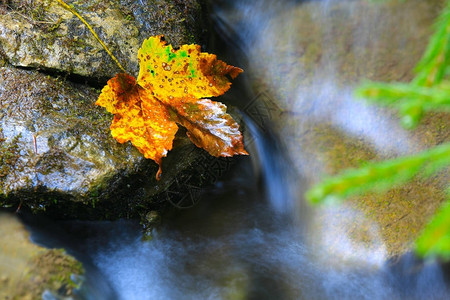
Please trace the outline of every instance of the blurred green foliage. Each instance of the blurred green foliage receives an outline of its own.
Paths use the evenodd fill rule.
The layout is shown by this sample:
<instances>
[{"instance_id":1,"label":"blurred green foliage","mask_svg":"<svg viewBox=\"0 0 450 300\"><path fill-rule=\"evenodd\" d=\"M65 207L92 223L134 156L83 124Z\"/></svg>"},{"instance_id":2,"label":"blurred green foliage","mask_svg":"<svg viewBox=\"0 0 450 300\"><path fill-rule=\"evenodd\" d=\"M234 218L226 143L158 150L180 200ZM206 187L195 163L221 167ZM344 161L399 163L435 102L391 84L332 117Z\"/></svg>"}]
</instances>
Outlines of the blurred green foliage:
<instances>
[{"instance_id":1,"label":"blurred green foliage","mask_svg":"<svg viewBox=\"0 0 450 300\"><path fill-rule=\"evenodd\" d=\"M449 73L450 51L450 1L448 1L435 25L435 31L423 56L416 67L416 77L409 83L384 83L366 82L356 90L356 95L376 104L392 107L399 111L403 127L413 129L420 121L425 112L431 111L444 112L450 113L450 88ZM372 163L358 169L345 170L339 175L326 179L306 192L306 198L313 203L330 203L342 200L349 196L372 191L381 192L419 176L427 177L440 170L445 169L450 165L450 143L445 143L417 154L380 162ZM450 261L450 196L449 189L447 189L447 201L432 219L416 242L416 253L422 256L437 256Z\"/></svg>"},{"instance_id":2,"label":"blurred green foliage","mask_svg":"<svg viewBox=\"0 0 450 300\"><path fill-rule=\"evenodd\" d=\"M307 200L313 203L330 203L337 202L350 196L360 194L369 191L373 191L382 192L394 186L405 182L417 175L427 177L450 164L450 143L447 143L418 154L375 163L370 163L365 166L358 169L352 169L346 170L339 175L326 179L306 192Z\"/></svg>"},{"instance_id":3,"label":"blurred green foliage","mask_svg":"<svg viewBox=\"0 0 450 300\"><path fill-rule=\"evenodd\" d=\"M400 83L366 83L356 90L356 95L365 98L369 101L384 105L392 106L398 109L402 117L402 124L407 128L413 128L419 123L425 111L445 111L450 112L450 83L448 79L450 54L450 5L448 1L447 4L435 25L435 31L422 58L415 68L416 74L415 78L408 84Z\"/></svg>"},{"instance_id":4,"label":"blurred green foliage","mask_svg":"<svg viewBox=\"0 0 450 300\"><path fill-rule=\"evenodd\" d=\"M442 258L445 260L450 260L450 201L448 200L435 215L432 220L427 226L421 236L417 239L416 244L416 252L421 256L437 256Z\"/></svg>"},{"instance_id":5,"label":"blurred green foliage","mask_svg":"<svg viewBox=\"0 0 450 300\"><path fill-rule=\"evenodd\" d=\"M429 87L417 85L412 83L369 83L363 84L360 88L356 90L356 95L367 99L368 101L383 105L395 107L400 112L402 125L407 128L412 129L418 124L425 112L430 111L450 112L450 82L443 82L437 85Z\"/></svg>"}]
</instances>

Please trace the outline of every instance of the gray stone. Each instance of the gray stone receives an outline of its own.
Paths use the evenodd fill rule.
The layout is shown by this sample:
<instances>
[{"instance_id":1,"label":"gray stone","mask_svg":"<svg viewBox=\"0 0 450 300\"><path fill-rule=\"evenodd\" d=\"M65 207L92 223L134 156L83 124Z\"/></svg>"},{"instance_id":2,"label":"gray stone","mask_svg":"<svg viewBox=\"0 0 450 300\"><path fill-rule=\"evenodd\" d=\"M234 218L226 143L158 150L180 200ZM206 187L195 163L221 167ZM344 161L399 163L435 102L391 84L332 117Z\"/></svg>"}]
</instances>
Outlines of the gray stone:
<instances>
[{"instance_id":1,"label":"gray stone","mask_svg":"<svg viewBox=\"0 0 450 300\"><path fill-rule=\"evenodd\" d=\"M113 116L94 104L98 96L98 90L52 77L33 71L2 67L0 71L0 202L3 206L17 205L21 200L34 210L45 210L59 217L102 218L133 217L158 203L153 197L166 191L173 184L172 192L177 192L185 180L193 180L199 185L208 180L202 180L204 170L195 170L214 158L208 158L204 151L194 146L181 131L174 140L174 148L163 161L163 173L161 181L156 181L157 166L153 161L145 159L130 143L120 144L111 137L109 126ZM189 176L182 174L191 172Z\"/></svg>"},{"instance_id":2,"label":"gray stone","mask_svg":"<svg viewBox=\"0 0 450 300\"><path fill-rule=\"evenodd\" d=\"M121 71L84 24L75 16L54 0L32 0L25 3L21 0L13 0L0 5L0 52L13 66L36 68L74 74L92 78L109 78ZM202 14L202 8L197 0L181 1L174 0L144 1L136 1L124 0L119 1L97 0L91 0L74 3L74 7L87 21L129 73L136 75L138 71L137 52L144 39L156 34L164 34L169 42L175 46L187 43L200 42L200 33L205 29Z\"/></svg>"},{"instance_id":3,"label":"gray stone","mask_svg":"<svg viewBox=\"0 0 450 300\"><path fill-rule=\"evenodd\" d=\"M112 77L120 70L81 21L54 1L34 0L26 3L19 1L0 2L0 70L0 205L14 207L24 204L36 212L41 210L60 218L83 218L96 219L144 216L148 211L161 208L167 199L180 206L191 205L194 201L191 195L202 185L214 182L217 174L209 174L211 164L220 165L222 160L210 157L191 143L182 130L176 136L173 149L163 161L163 175L159 182L154 178L158 167L153 161L145 159L130 143L120 144L112 138L109 129L112 118L104 109L94 104L99 94L100 90L72 81L107 84L105 79ZM185 43L201 43L204 21L200 1L187 1L168 0L154 1L114 1L98 0L78 2L74 5L131 74L137 74L138 68L136 55L142 41L152 35L165 34L167 40L175 46ZM64 78L56 74L67 74ZM18 69L25 66L28 70Z\"/></svg>"}]
</instances>

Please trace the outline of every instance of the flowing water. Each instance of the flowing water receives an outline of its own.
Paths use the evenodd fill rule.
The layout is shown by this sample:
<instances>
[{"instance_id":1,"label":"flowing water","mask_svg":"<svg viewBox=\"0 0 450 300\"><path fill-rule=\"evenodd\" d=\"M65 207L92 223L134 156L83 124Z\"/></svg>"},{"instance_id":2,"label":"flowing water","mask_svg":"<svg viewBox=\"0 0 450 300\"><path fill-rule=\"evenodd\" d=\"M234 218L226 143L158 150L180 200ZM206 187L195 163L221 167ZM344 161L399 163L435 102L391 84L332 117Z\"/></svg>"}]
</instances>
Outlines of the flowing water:
<instances>
[{"instance_id":1,"label":"flowing water","mask_svg":"<svg viewBox=\"0 0 450 300\"><path fill-rule=\"evenodd\" d=\"M330 120L331 124L351 134L357 133L383 151L405 153L416 144L414 138L375 110L353 101L351 94L351 85L339 81L340 70L333 60L332 52L322 53L318 69L306 87L299 79L304 75L300 65L290 68L289 53L298 53L295 28L291 24L301 22L298 7L312 4L299 1L243 1L222 0L213 4L213 21L222 40L217 40L216 49L229 49L220 54L227 62L244 67L246 74L238 80L224 100L237 106L244 111L248 130L246 137L250 157L239 161L227 175L227 179L216 182L214 187L203 190L199 203L194 208L175 212L167 216L150 241L143 241L139 225L136 221L96 222L71 222L34 226L34 240L46 245L66 247L87 266L88 278L80 297L88 299L373 299L445 299L450 297L445 270L437 263L419 261L409 254L394 262L387 259L387 251L376 226L370 225L368 231L370 245L355 243L348 234L347 227L365 226L364 216L349 208L339 213L341 218L334 218L335 210L322 210L321 232L314 226L315 210L304 204L302 194L309 181L309 172L318 174L309 164L307 154L281 141L292 131L272 133L267 122L264 127L247 108L257 93L254 87L257 78L263 75L265 84L278 99L282 109L297 110L302 117L302 121L294 131L303 131L310 121ZM353 38L355 44L375 43L371 24L356 29ZM309 21L335 11L335 1L320 1L320 9L309 14ZM358 14L356 1L346 1L345 13ZM339 91L343 100L337 105L329 98ZM323 28L333 29L333 23L319 22ZM328 31L323 34L333 39L333 31ZM363 68L362 73L371 71Z\"/></svg>"}]
</instances>

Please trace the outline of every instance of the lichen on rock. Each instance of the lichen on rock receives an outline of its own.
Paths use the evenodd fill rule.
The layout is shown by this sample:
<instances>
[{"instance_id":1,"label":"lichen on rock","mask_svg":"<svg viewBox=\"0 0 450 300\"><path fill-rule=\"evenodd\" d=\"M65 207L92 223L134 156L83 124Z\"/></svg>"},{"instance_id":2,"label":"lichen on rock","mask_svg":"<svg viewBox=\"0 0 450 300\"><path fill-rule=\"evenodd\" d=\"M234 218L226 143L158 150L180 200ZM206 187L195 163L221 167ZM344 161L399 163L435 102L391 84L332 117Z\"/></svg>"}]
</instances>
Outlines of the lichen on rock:
<instances>
[{"instance_id":1,"label":"lichen on rock","mask_svg":"<svg viewBox=\"0 0 450 300\"><path fill-rule=\"evenodd\" d=\"M84 77L102 79L113 77L120 70L83 23L75 16L53 0L33 0L26 3L20 0L12 0L5 3L0 3L0 51L10 64L19 67L28 67L79 75ZM70 3L90 24L128 71L133 74L138 72L137 52L144 39L152 35L165 34L170 42L175 46L200 40L205 28L202 13L202 7L197 0L184 1L170 0L146 1L132 1L90 0Z\"/></svg>"}]
</instances>

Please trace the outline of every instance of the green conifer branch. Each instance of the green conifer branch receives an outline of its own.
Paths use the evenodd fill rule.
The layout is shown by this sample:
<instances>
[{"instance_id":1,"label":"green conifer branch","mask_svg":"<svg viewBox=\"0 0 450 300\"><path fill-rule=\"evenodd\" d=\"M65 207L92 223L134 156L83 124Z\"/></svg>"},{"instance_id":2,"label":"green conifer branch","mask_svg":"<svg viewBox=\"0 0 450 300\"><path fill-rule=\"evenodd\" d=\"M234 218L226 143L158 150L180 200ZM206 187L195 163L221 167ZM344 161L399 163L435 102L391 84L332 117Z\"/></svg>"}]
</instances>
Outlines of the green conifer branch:
<instances>
[{"instance_id":1,"label":"green conifer branch","mask_svg":"<svg viewBox=\"0 0 450 300\"><path fill-rule=\"evenodd\" d=\"M368 101L375 102L379 104L396 106L405 102L411 101L420 103L426 112L431 110L440 111L450 111L450 82L445 82L445 83L437 86L427 87L417 86L404 83L395 83L391 84L385 83L366 83L356 90L356 95L366 98Z\"/></svg>"},{"instance_id":2,"label":"green conifer branch","mask_svg":"<svg viewBox=\"0 0 450 300\"><path fill-rule=\"evenodd\" d=\"M450 143L446 143L418 154L375 163L371 163L359 169L349 169L336 176L324 180L306 192L306 199L313 203L328 203L342 200L347 197L371 191L381 192L407 181L418 175L425 177L432 175L433 173L450 165Z\"/></svg>"},{"instance_id":3,"label":"green conifer branch","mask_svg":"<svg viewBox=\"0 0 450 300\"><path fill-rule=\"evenodd\" d=\"M399 83L366 83L356 90L356 96L362 97L369 101L391 106L399 110L402 116L402 124L407 128L414 128L418 123L425 112L433 110L436 111L448 111L450 88L449 82L445 80L450 60L450 1L446 1L446 5L434 26L436 28L434 33L422 58L417 65L415 69L417 75L409 84Z\"/></svg>"},{"instance_id":4,"label":"green conifer branch","mask_svg":"<svg viewBox=\"0 0 450 300\"><path fill-rule=\"evenodd\" d=\"M445 203L434 216L421 235L416 241L416 245L415 249L417 254L423 257L428 256L438 256L446 260L450 260L450 196L448 195Z\"/></svg>"},{"instance_id":5,"label":"green conifer branch","mask_svg":"<svg viewBox=\"0 0 450 300\"><path fill-rule=\"evenodd\" d=\"M418 124L424 113L429 111L444 112L450 112L450 82L444 81L437 85L429 87L403 83L381 83L369 82L364 84L357 89L355 93L357 96L365 98L369 102L373 102L377 104L394 107L399 110L402 118L402 124L407 128L413 128Z\"/></svg>"},{"instance_id":6,"label":"green conifer branch","mask_svg":"<svg viewBox=\"0 0 450 300\"><path fill-rule=\"evenodd\" d=\"M412 83L421 86L432 86L440 83L446 74L446 71L449 64L450 54L450 2L447 2L446 5L434 26L435 28L435 32L431 38L427 48L422 58L416 66L415 70L417 74Z\"/></svg>"}]
</instances>

